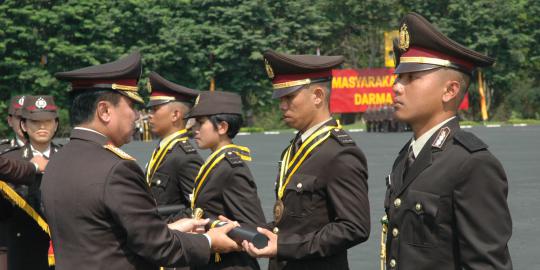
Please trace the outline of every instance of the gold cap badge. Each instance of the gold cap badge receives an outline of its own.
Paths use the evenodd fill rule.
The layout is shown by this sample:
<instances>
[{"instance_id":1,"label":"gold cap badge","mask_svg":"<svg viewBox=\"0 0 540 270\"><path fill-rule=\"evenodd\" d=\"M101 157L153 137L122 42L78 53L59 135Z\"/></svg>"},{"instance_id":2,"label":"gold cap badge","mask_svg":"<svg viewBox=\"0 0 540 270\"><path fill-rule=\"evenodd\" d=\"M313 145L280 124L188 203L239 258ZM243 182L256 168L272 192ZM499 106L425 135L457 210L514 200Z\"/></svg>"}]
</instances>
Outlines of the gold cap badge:
<instances>
[{"instance_id":1,"label":"gold cap badge","mask_svg":"<svg viewBox=\"0 0 540 270\"><path fill-rule=\"evenodd\" d=\"M404 51L408 50L410 42L410 37L408 31L407 24L403 24L400 29L399 34L399 49L403 51Z\"/></svg>"},{"instance_id":2,"label":"gold cap badge","mask_svg":"<svg viewBox=\"0 0 540 270\"><path fill-rule=\"evenodd\" d=\"M267 59L264 59L265 63L265 66L267 74L270 79L273 79L275 75L272 68Z\"/></svg>"}]
</instances>

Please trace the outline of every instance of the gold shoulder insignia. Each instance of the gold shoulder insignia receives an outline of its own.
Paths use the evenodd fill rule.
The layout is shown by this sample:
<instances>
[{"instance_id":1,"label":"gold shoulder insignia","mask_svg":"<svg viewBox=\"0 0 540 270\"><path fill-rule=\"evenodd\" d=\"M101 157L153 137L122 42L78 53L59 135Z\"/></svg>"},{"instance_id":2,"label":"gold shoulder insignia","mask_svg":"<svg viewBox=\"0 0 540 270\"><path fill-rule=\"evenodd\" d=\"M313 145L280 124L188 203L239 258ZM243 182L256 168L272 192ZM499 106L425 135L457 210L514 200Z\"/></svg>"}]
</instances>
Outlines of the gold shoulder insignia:
<instances>
[{"instance_id":1,"label":"gold shoulder insignia","mask_svg":"<svg viewBox=\"0 0 540 270\"><path fill-rule=\"evenodd\" d=\"M137 160L119 148L114 146L110 144L109 144L102 146L106 149L107 149L123 159L128 160Z\"/></svg>"}]
</instances>

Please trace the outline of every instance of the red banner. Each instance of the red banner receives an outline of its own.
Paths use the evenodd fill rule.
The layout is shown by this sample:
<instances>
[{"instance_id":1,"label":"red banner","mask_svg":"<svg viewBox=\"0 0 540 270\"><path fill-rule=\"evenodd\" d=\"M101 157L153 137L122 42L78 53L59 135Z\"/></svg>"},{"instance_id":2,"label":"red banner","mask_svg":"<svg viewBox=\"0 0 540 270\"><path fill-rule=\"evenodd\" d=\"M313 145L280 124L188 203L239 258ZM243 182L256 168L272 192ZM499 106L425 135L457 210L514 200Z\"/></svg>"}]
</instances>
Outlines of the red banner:
<instances>
[{"instance_id":1,"label":"red banner","mask_svg":"<svg viewBox=\"0 0 540 270\"><path fill-rule=\"evenodd\" d=\"M393 103L394 94L392 90L392 86L397 75L393 74L393 69L380 68L374 69L361 69L357 70L353 69L332 70L332 88L330 104L331 112L336 113L363 112L370 106L380 106Z\"/></svg>"},{"instance_id":2,"label":"red banner","mask_svg":"<svg viewBox=\"0 0 540 270\"><path fill-rule=\"evenodd\" d=\"M393 74L394 69L382 68L371 68L366 69L345 69L332 71L332 88L330 102L330 108L332 113L342 113L365 112L368 107L377 107L387 105L392 105L394 96L392 88L397 75ZM468 95L466 95L459 109L463 110L467 110L469 106Z\"/></svg>"}]
</instances>

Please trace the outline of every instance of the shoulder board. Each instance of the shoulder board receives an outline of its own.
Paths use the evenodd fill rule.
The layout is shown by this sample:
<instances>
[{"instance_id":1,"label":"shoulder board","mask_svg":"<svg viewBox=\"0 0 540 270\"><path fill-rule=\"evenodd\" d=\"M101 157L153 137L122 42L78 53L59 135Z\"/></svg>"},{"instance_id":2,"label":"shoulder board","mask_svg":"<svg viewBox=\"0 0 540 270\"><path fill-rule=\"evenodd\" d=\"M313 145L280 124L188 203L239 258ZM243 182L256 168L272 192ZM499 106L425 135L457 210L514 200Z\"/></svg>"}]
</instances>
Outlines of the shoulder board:
<instances>
[{"instance_id":1,"label":"shoulder board","mask_svg":"<svg viewBox=\"0 0 540 270\"><path fill-rule=\"evenodd\" d=\"M107 149L115 154L121 158L127 160L134 160L136 159L132 157L128 154L119 148L116 147L110 144L109 144L102 146L106 149Z\"/></svg>"},{"instance_id":2,"label":"shoulder board","mask_svg":"<svg viewBox=\"0 0 540 270\"><path fill-rule=\"evenodd\" d=\"M354 141L346 131L342 129L335 128L331 130L331 132L332 136L342 145L355 145L355 143Z\"/></svg>"},{"instance_id":3,"label":"shoulder board","mask_svg":"<svg viewBox=\"0 0 540 270\"><path fill-rule=\"evenodd\" d=\"M241 157L234 152L233 151L229 151L225 153L225 159L234 167L238 166L243 165L243 161Z\"/></svg>"},{"instance_id":4,"label":"shoulder board","mask_svg":"<svg viewBox=\"0 0 540 270\"><path fill-rule=\"evenodd\" d=\"M0 152L0 154L4 154L11 151L17 150L23 147L16 145L15 146L11 146L6 148Z\"/></svg>"},{"instance_id":5,"label":"shoulder board","mask_svg":"<svg viewBox=\"0 0 540 270\"><path fill-rule=\"evenodd\" d=\"M454 139L470 152L474 152L482 150L489 148L488 147L484 142L475 135L472 133L466 131L460 130L454 134Z\"/></svg>"},{"instance_id":6,"label":"shoulder board","mask_svg":"<svg viewBox=\"0 0 540 270\"><path fill-rule=\"evenodd\" d=\"M183 140L178 143L178 144L182 149L185 153L195 153L196 151L195 147L188 141L190 140Z\"/></svg>"}]
</instances>

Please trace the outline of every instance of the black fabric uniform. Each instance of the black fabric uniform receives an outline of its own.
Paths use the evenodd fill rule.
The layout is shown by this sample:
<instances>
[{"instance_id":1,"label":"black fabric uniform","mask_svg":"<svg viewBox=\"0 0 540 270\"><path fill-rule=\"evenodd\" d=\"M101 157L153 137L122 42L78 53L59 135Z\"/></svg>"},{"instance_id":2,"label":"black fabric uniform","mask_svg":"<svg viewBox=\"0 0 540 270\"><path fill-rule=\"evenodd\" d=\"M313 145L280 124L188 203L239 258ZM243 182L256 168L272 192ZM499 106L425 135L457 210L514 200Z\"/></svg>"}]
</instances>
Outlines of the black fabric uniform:
<instances>
[{"instance_id":1,"label":"black fabric uniform","mask_svg":"<svg viewBox=\"0 0 540 270\"><path fill-rule=\"evenodd\" d=\"M389 233L387 239L387 269L512 269L507 243L511 235L512 224L507 203L508 188L506 175L500 162L487 150L488 146L473 134L460 129L457 119L453 119L440 129L449 128L450 133L440 148L431 145L438 138L438 131L428 141L404 176L405 162L407 158L409 143L405 145L394 163L385 201L385 207L389 221ZM392 259L396 261L396 267L392 268L389 263Z\"/></svg>"},{"instance_id":2,"label":"black fabric uniform","mask_svg":"<svg viewBox=\"0 0 540 270\"><path fill-rule=\"evenodd\" d=\"M229 152L222 161L217 164L209 174L200 190L195 203L195 207L204 209L205 217L217 219L218 215L223 215L232 220L238 221L241 226L253 228L264 225L266 221L262 209L260 200L257 194L257 188L252 175L247 165L238 155L233 152ZM209 265L198 269L260 269L256 259L243 252L233 252L226 254L220 254L221 262L215 263L215 255L213 255Z\"/></svg>"},{"instance_id":3,"label":"black fabric uniform","mask_svg":"<svg viewBox=\"0 0 540 270\"><path fill-rule=\"evenodd\" d=\"M367 240L370 232L370 216L368 196L368 175L366 159L362 152L346 132L334 130L329 138L317 147L298 169L287 186L283 196L284 210L283 216L279 223L271 222L268 229L278 228L278 240L277 257L270 259L269 269L349 269L347 255L347 249ZM324 124L334 126L336 122L332 120Z\"/></svg>"},{"instance_id":4,"label":"black fabric uniform","mask_svg":"<svg viewBox=\"0 0 540 270\"><path fill-rule=\"evenodd\" d=\"M190 209L190 195L193 190L193 183L202 164L203 160L194 147L188 140L178 142L166 155L163 161L154 174L151 180L151 190L153 195L157 202L158 206L167 205L184 205L186 210ZM171 222L179 218L188 216L185 211L168 216L166 220ZM187 133L176 137L180 138L187 136Z\"/></svg>"},{"instance_id":5,"label":"black fabric uniform","mask_svg":"<svg viewBox=\"0 0 540 270\"><path fill-rule=\"evenodd\" d=\"M19 269L49 269L48 262L48 250L50 241L49 237L30 216L17 206L12 206L10 214L6 222L7 228L8 269L12 270ZM40 186L42 178L42 174L36 174L35 176L24 180L25 184L21 184L13 185L14 190L35 210L43 217L41 198ZM34 157L29 143L23 147L15 146L5 151L2 156L8 158L28 161ZM60 149L59 145L51 143L50 158Z\"/></svg>"},{"instance_id":6,"label":"black fabric uniform","mask_svg":"<svg viewBox=\"0 0 540 270\"><path fill-rule=\"evenodd\" d=\"M144 178L144 173L134 160L125 154L117 154L105 148L107 138L92 131L73 129L70 141L49 163L42 182L42 196L47 218L52 233L56 262L56 269L158 269L159 265L171 266L196 265L206 264L210 257L210 249L208 241L205 236L169 230L157 213L155 201Z\"/></svg>"}]
</instances>

